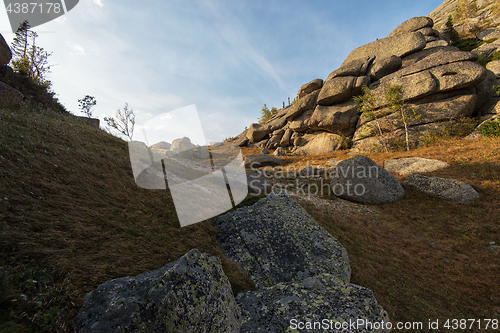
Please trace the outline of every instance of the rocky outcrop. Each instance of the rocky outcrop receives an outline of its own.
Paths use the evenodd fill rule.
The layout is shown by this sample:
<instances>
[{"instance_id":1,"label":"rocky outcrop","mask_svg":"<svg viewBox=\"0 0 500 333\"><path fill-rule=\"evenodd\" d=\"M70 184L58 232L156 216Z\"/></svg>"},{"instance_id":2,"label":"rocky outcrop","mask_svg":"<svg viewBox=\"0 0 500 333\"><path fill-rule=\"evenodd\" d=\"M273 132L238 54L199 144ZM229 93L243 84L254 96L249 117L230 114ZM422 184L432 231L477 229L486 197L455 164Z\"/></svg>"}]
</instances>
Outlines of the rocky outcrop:
<instances>
[{"instance_id":1,"label":"rocky outcrop","mask_svg":"<svg viewBox=\"0 0 500 333\"><path fill-rule=\"evenodd\" d=\"M330 73L325 80L315 79L303 85L294 104L282 109L267 124L252 124L246 134L249 144L270 149L288 148L291 154L321 154L349 148L358 153L380 151L385 146L393 147L405 146L406 133L404 124L401 120L401 114L388 108L385 94L388 87L398 85L402 86L402 97L411 116L408 125L410 147L417 147L424 138L453 125L458 118L474 116L493 94L492 86L496 84L495 74L476 62L478 55L448 45L447 41L440 39L438 31L433 28L433 20L428 17L415 17L401 24L387 37L362 46L352 51L339 68ZM368 86L374 100L374 114L359 114L357 103L352 99L361 93L362 86ZM245 144L240 138L237 144ZM319 148L320 142L324 142L323 147Z\"/></svg>"},{"instance_id":2,"label":"rocky outcrop","mask_svg":"<svg viewBox=\"0 0 500 333\"><path fill-rule=\"evenodd\" d=\"M180 153L181 152L190 150L196 147L195 145L191 143L190 139L187 137L177 139L173 140L171 145L170 150L176 153Z\"/></svg>"},{"instance_id":3,"label":"rocky outcrop","mask_svg":"<svg viewBox=\"0 0 500 333\"><path fill-rule=\"evenodd\" d=\"M406 178L403 184L406 187L412 187L430 195L438 197L442 199L462 204L467 204L479 198L479 193L470 185L457 180L437 177L428 177L417 174L412 174Z\"/></svg>"},{"instance_id":4,"label":"rocky outcrop","mask_svg":"<svg viewBox=\"0 0 500 333\"><path fill-rule=\"evenodd\" d=\"M76 332L107 332L111 333L136 332L240 332L241 316L239 308L235 301L228 278L223 272L219 259L202 253L194 249L176 261L154 271L147 272L134 277L125 277L105 282L87 296L82 310L77 319Z\"/></svg>"},{"instance_id":5,"label":"rocky outcrop","mask_svg":"<svg viewBox=\"0 0 500 333\"><path fill-rule=\"evenodd\" d=\"M0 67L9 63L12 57L12 53L8 45L2 35L0 33Z\"/></svg>"},{"instance_id":6,"label":"rocky outcrop","mask_svg":"<svg viewBox=\"0 0 500 333\"><path fill-rule=\"evenodd\" d=\"M0 106L5 106L9 107L18 105L24 99L24 95L22 93L6 84L1 81L8 77L12 70L11 68L6 65L10 62L12 57L12 53L8 45L2 35L0 33L0 68L4 78L0 77Z\"/></svg>"},{"instance_id":7,"label":"rocky outcrop","mask_svg":"<svg viewBox=\"0 0 500 333\"><path fill-rule=\"evenodd\" d=\"M433 159L429 159L418 157L412 157L408 158L404 158L389 160L384 161L384 168L389 171L397 173L404 176L411 174L431 172L439 170L445 168L449 166L449 164L445 162Z\"/></svg>"},{"instance_id":8,"label":"rocky outcrop","mask_svg":"<svg viewBox=\"0 0 500 333\"><path fill-rule=\"evenodd\" d=\"M313 218L285 193L270 195L258 201L255 205L238 209L214 220L214 227L218 229L217 238L221 244L222 252L237 263L250 275L258 290L239 294L236 299L242 310L242 323L241 332L284 332L291 327L294 319L327 319L336 322L354 322L358 319L380 322L388 320L386 313L378 303L370 290L350 283L351 270L346 250L335 238L315 222ZM372 332L373 329L343 327L345 332Z\"/></svg>"},{"instance_id":9,"label":"rocky outcrop","mask_svg":"<svg viewBox=\"0 0 500 333\"><path fill-rule=\"evenodd\" d=\"M344 199L356 202L370 204L382 204L394 202L404 195L405 192L398 179L385 169L378 165L369 158L365 156L355 156L355 157L345 160L337 164L330 175L331 179L331 187L333 194Z\"/></svg>"}]
</instances>

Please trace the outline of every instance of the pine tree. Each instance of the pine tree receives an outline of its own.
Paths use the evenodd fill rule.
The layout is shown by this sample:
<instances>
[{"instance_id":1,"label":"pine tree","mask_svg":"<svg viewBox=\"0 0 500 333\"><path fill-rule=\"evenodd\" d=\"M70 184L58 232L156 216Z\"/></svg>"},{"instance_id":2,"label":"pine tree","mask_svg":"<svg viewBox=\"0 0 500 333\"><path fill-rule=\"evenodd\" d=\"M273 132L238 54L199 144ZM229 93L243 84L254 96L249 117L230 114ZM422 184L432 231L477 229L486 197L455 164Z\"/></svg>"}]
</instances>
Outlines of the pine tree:
<instances>
[{"instance_id":1,"label":"pine tree","mask_svg":"<svg viewBox=\"0 0 500 333\"><path fill-rule=\"evenodd\" d=\"M444 32L444 33L450 40L452 44L457 42L459 39L459 35L455 28L454 27L453 20L451 15L449 15L446 24L446 28Z\"/></svg>"},{"instance_id":2,"label":"pine tree","mask_svg":"<svg viewBox=\"0 0 500 333\"><path fill-rule=\"evenodd\" d=\"M258 122L261 124L263 124L270 120L273 116L277 114L277 110L278 111L276 107L272 107L272 108L273 109L269 110L266 104L265 103L263 107L261 110L261 115L259 118Z\"/></svg>"},{"instance_id":3,"label":"pine tree","mask_svg":"<svg viewBox=\"0 0 500 333\"><path fill-rule=\"evenodd\" d=\"M46 75L50 72L50 65L48 60L52 53L48 52L41 47L36 45L36 39L38 36L37 32L32 31L29 23L26 19L20 25L16 32L16 35L11 45L11 49L13 54L12 66L14 70L31 78L34 82L47 88L50 88L50 81L46 79Z\"/></svg>"}]
</instances>

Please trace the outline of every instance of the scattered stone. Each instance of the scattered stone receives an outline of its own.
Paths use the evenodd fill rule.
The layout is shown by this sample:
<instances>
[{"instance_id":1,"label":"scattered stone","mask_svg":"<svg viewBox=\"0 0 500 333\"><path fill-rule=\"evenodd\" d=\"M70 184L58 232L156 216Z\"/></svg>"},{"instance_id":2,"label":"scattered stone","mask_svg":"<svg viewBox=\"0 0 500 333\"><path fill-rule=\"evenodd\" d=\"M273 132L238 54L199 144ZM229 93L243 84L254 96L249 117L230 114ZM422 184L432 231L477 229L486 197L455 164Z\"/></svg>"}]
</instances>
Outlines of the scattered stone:
<instances>
[{"instance_id":1,"label":"scattered stone","mask_svg":"<svg viewBox=\"0 0 500 333\"><path fill-rule=\"evenodd\" d=\"M429 159L417 157L412 157L408 158L403 158L399 159L387 160L384 163L384 168L390 172L395 172L401 175L405 176L410 174L431 172L439 170L445 168L449 166L449 164L445 162L433 159Z\"/></svg>"},{"instance_id":2,"label":"scattered stone","mask_svg":"<svg viewBox=\"0 0 500 333\"><path fill-rule=\"evenodd\" d=\"M267 166L277 166L281 164L282 160L278 158L269 155L263 154L256 154L252 155L248 155L244 157L244 160L245 168L250 168L252 169Z\"/></svg>"},{"instance_id":3,"label":"scattered stone","mask_svg":"<svg viewBox=\"0 0 500 333\"><path fill-rule=\"evenodd\" d=\"M239 332L241 324L241 313L233 295L229 281L222 269L219 258L202 253L194 249L176 261L156 270L144 273L134 277L126 277L108 281L102 284L96 289L88 294L82 310L77 319L76 332L108 332L112 333L135 332Z\"/></svg>"},{"instance_id":4,"label":"scattered stone","mask_svg":"<svg viewBox=\"0 0 500 333\"><path fill-rule=\"evenodd\" d=\"M272 185L269 178L260 170L256 169L252 169L246 171L247 177L248 193L252 195L269 195L272 191Z\"/></svg>"},{"instance_id":5,"label":"scattered stone","mask_svg":"<svg viewBox=\"0 0 500 333\"><path fill-rule=\"evenodd\" d=\"M347 200L361 203L372 204L382 204L394 202L403 196L405 192L399 180L388 171L378 165L369 158L365 156L355 156L355 157L345 160L337 164L334 170L331 174L331 189L333 194Z\"/></svg>"},{"instance_id":6,"label":"scattered stone","mask_svg":"<svg viewBox=\"0 0 500 333\"><path fill-rule=\"evenodd\" d=\"M273 153L272 155L278 157L286 156L286 152L284 148L282 147L278 147Z\"/></svg>"},{"instance_id":7,"label":"scattered stone","mask_svg":"<svg viewBox=\"0 0 500 333\"><path fill-rule=\"evenodd\" d=\"M479 193L470 185L457 180L437 177L428 177L417 174L407 176L403 184L406 187L413 187L425 193L450 201L462 204L467 204L479 198Z\"/></svg>"},{"instance_id":8,"label":"scattered stone","mask_svg":"<svg viewBox=\"0 0 500 333\"><path fill-rule=\"evenodd\" d=\"M265 155L269 154L269 150L266 148L264 148L261 150L261 154L267 154Z\"/></svg>"},{"instance_id":9,"label":"scattered stone","mask_svg":"<svg viewBox=\"0 0 500 333\"><path fill-rule=\"evenodd\" d=\"M237 300L242 312L242 323L241 332L286 332L291 326L291 320L301 318L311 319L316 318L352 322L361 319L373 322L389 321L387 314L377 302L370 290L350 283L350 266L345 248L292 199L283 192L278 194L274 193L258 201L255 205L241 208L214 219L214 227L218 229L217 239L221 244L221 249L224 254L236 262L249 274L256 284L257 290L239 294ZM363 330L359 332L375 332L371 329Z\"/></svg>"}]
</instances>

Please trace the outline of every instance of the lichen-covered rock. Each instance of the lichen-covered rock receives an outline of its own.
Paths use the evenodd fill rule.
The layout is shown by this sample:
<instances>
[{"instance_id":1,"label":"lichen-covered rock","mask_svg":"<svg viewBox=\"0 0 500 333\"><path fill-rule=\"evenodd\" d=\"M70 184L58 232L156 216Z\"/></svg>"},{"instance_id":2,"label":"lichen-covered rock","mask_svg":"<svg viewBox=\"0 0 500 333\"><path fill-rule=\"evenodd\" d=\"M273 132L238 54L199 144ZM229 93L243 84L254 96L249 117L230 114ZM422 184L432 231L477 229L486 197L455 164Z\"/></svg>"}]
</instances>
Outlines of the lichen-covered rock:
<instances>
[{"instance_id":1,"label":"lichen-covered rock","mask_svg":"<svg viewBox=\"0 0 500 333\"><path fill-rule=\"evenodd\" d=\"M306 131L309 127L308 123L310 118L314 111L314 109L310 109L305 111L299 116L289 123L289 126L290 130L297 132L302 132Z\"/></svg>"},{"instance_id":2,"label":"lichen-covered rock","mask_svg":"<svg viewBox=\"0 0 500 333\"><path fill-rule=\"evenodd\" d=\"M407 33L412 32L419 31L419 30L427 27L431 28L434 24L433 20L431 18L427 17L414 17L406 21L401 24L388 35L388 37L396 36Z\"/></svg>"},{"instance_id":3,"label":"lichen-covered rock","mask_svg":"<svg viewBox=\"0 0 500 333\"><path fill-rule=\"evenodd\" d=\"M303 113L303 112L307 110L314 109L315 106L317 101L318 96L321 90L317 90L300 99L294 104L290 107L289 106L288 111L285 117L287 121L292 121L296 117Z\"/></svg>"},{"instance_id":4,"label":"lichen-covered rock","mask_svg":"<svg viewBox=\"0 0 500 333\"><path fill-rule=\"evenodd\" d=\"M358 121L359 115L357 108L357 104L354 100L350 100L344 103L331 106L322 106L320 105L316 106L312 115L308 121L308 126L310 129L323 130L336 134L348 136L352 136L356 125Z\"/></svg>"},{"instance_id":5,"label":"lichen-covered rock","mask_svg":"<svg viewBox=\"0 0 500 333\"><path fill-rule=\"evenodd\" d=\"M375 58L374 56L365 56L367 57L357 59L350 62L344 64L338 69L329 74L326 80L326 82L336 77L347 76L364 76L369 66Z\"/></svg>"},{"instance_id":6,"label":"lichen-covered rock","mask_svg":"<svg viewBox=\"0 0 500 333\"><path fill-rule=\"evenodd\" d=\"M384 161L384 168L391 172L395 172L401 175L405 176L410 174L430 172L438 170L445 168L449 166L449 164L445 162L433 159L429 159L418 157L410 157L408 158L404 158L388 160Z\"/></svg>"},{"instance_id":7,"label":"lichen-covered rock","mask_svg":"<svg viewBox=\"0 0 500 333\"><path fill-rule=\"evenodd\" d=\"M344 199L356 202L370 204L382 204L394 202L404 195L405 192L399 180L388 171L378 165L368 157L364 156L356 156L338 163L333 171L330 175L331 179L331 189L333 194Z\"/></svg>"},{"instance_id":8,"label":"lichen-covered rock","mask_svg":"<svg viewBox=\"0 0 500 333\"><path fill-rule=\"evenodd\" d=\"M382 320L387 323L389 319L387 314L377 302L372 291L357 285L341 283L336 277L326 273L308 278L299 282L289 283L280 283L274 286L265 288L261 290L242 293L237 296L237 300L242 310L242 333L271 332L277 333L286 332L299 332L298 327L305 328L300 332L389 332L390 330L384 329L376 330L362 325L358 326L354 323L377 323L383 328ZM305 327L306 322L324 322L320 330ZM342 328L342 322L346 323Z\"/></svg>"},{"instance_id":9,"label":"lichen-covered rock","mask_svg":"<svg viewBox=\"0 0 500 333\"><path fill-rule=\"evenodd\" d=\"M344 284L349 281L351 272L347 253L344 247L331 235L314 221L312 217L290 197L283 193L273 193L252 206L240 208L232 212L216 218L213 223L214 227L218 229L217 239L221 244L221 249L224 254L239 264L251 277L258 288L270 287L280 283L299 281L324 273L330 274Z\"/></svg>"},{"instance_id":10,"label":"lichen-covered rock","mask_svg":"<svg viewBox=\"0 0 500 333\"><path fill-rule=\"evenodd\" d=\"M367 75L373 80L371 81L376 81L387 75L395 72L399 70L402 65L402 61L400 57L394 55L380 59L376 59L370 67Z\"/></svg>"},{"instance_id":11,"label":"lichen-covered rock","mask_svg":"<svg viewBox=\"0 0 500 333\"><path fill-rule=\"evenodd\" d=\"M314 132L303 135L300 144L292 150L292 154L297 155L307 155L326 154L334 152L340 149L345 143L345 138L339 135L331 133L326 132L322 132L314 133Z\"/></svg>"},{"instance_id":12,"label":"lichen-covered rock","mask_svg":"<svg viewBox=\"0 0 500 333\"><path fill-rule=\"evenodd\" d=\"M346 64L357 59L364 58L371 56L375 56L377 58L383 58L395 55L401 58L423 49L426 45L425 37L419 32L412 32L405 34L384 38L362 46L357 48L350 53L342 65Z\"/></svg>"},{"instance_id":13,"label":"lichen-covered rock","mask_svg":"<svg viewBox=\"0 0 500 333\"><path fill-rule=\"evenodd\" d=\"M108 281L102 284L88 295L83 308L77 319L76 332L104 332L108 333L143 332L239 332L241 324L241 313L232 293L230 284L222 269L219 259L194 249L176 261L156 270L144 273L134 277L126 277Z\"/></svg>"},{"instance_id":14,"label":"lichen-covered rock","mask_svg":"<svg viewBox=\"0 0 500 333\"><path fill-rule=\"evenodd\" d=\"M361 76L357 77L353 76L340 76L326 81L321 90L318 97L317 104L320 105L327 106L345 102L349 100L352 96L357 95L361 92L361 85L370 85L370 78L367 76Z\"/></svg>"},{"instance_id":15,"label":"lichen-covered rock","mask_svg":"<svg viewBox=\"0 0 500 333\"><path fill-rule=\"evenodd\" d=\"M300 91L299 89L298 95L299 99L317 90L322 88L323 84L323 80L321 79L315 79L301 86Z\"/></svg>"},{"instance_id":16,"label":"lichen-covered rock","mask_svg":"<svg viewBox=\"0 0 500 333\"><path fill-rule=\"evenodd\" d=\"M418 174L412 174L406 178L403 184L406 187L412 187L431 195L446 200L462 204L467 204L479 198L479 193L470 185L457 180L437 177L428 177Z\"/></svg>"},{"instance_id":17,"label":"lichen-covered rock","mask_svg":"<svg viewBox=\"0 0 500 333\"><path fill-rule=\"evenodd\" d=\"M406 105L407 113L415 119L408 121L408 126L411 127L429 123L433 123L470 116L473 112L477 99L477 95L473 94L466 95L464 94L440 100L433 102L417 104L410 103ZM376 114L378 118L377 120L365 121L371 118L362 115L357 129L352 140L360 140L365 138L379 135L380 129L384 133L392 132L398 129L403 129L405 126L401 119L401 113L389 113L393 110L383 109Z\"/></svg>"}]
</instances>

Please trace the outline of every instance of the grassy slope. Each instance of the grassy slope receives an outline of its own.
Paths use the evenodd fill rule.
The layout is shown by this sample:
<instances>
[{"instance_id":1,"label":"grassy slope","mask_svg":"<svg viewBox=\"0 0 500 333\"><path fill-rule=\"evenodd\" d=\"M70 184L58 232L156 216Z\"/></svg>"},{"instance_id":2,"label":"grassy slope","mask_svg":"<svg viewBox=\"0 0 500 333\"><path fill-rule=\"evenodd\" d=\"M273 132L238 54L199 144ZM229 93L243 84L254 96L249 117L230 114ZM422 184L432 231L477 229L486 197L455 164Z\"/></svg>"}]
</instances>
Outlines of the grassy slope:
<instances>
[{"instance_id":1,"label":"grassy slope","mask_svg":"<svg viewBox=\"0 0 500 333\"><path fill-rule=\"evenodd\" d=\"M133 181L126 143L72 117L42 109L26 108L20 110L0 110L0 266L6 277L0 287L0 331L71 331L85 294L107 280L155 269L175 260L193 248L219 256L235 288L248 288L250 284L236 267L220 253L210 221L179 229L172 200L167 191L142 190ZM373 207L379 212L375 218L361 214L354 220L323 213L306 202L302 203L318 222L339 239L348 250L353 271L352 282L373 289L378 300L388 312L392 321L425 321L436 318L500 318L500 255L488 250L488 242L500 243L500 139L485 139L478 142L445 140L436 145L407 152L368 155L381 165L386 158L410 156L437 158L450 163L451 167L431 174L467 181L477 189L482 196L475 204L463 206L440 201L412 191L396 204ZM285 158L284 166L322 164L331 158L346 159L345 151L327 155Z\"/></svg>"},{"instance_id":2,"label":"grassy slope","mask_svg":"<svg viewBox=\"0 0 500 333\"><path fill-rule=\"evenodd\" d=\"M34 331L70 331L85 294L107 280L155 269L175 260L193 248L222 258L224 269L237 289L248 285L238 268L221 254L215 239L216 231L208 221L180 229L172 200L167 191L144 190L135 185L132 175L126 142L90 126L75 118L43 109L25 108L21 110L0 110L0 266L5 275L1 286L0 331L9 332L17 331L24 332L30 328Z\"/></svg>"}]
</instances>

